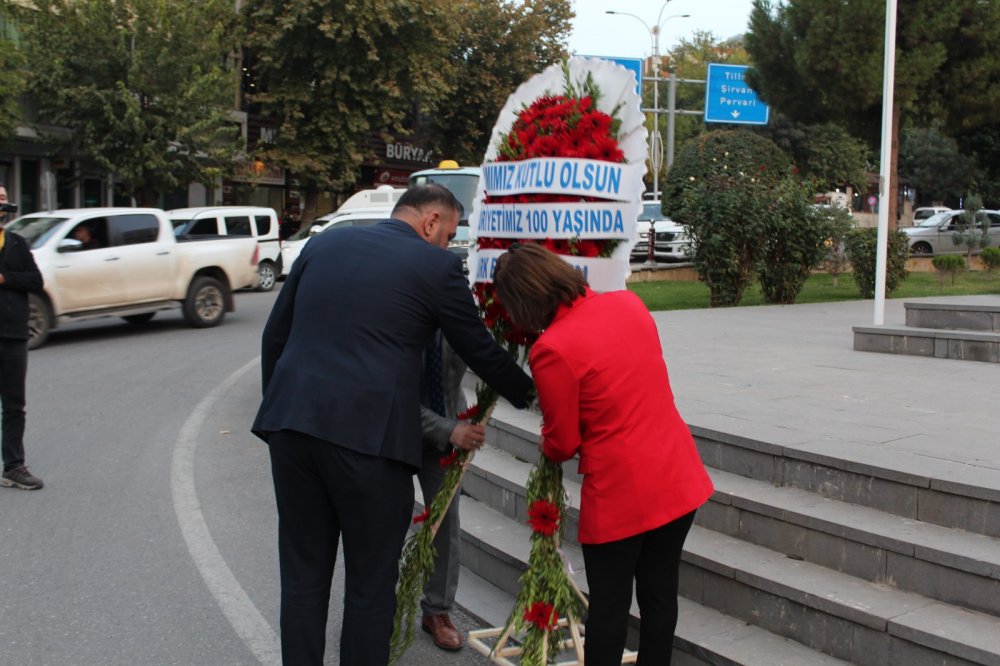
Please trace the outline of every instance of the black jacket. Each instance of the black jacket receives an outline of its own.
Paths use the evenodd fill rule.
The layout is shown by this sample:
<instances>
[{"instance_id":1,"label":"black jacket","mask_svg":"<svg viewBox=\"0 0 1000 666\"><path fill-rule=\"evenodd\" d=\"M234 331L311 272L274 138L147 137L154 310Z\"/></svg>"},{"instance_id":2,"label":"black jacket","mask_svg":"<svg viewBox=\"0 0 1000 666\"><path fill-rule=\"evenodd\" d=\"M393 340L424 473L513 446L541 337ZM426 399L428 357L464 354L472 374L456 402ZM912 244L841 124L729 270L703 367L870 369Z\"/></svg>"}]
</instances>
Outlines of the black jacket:
<instances>
[{"instance_id":1,"label":"black jacket","mask_svg":"<svg viewBox=\"0 0 1000 666\"><path fill-rule=\"evenodd\" d=\"M28 292L41 292L43 285L43 279L28 245L26 241L17 234L4 231L5 241L0 254L0 273L3 277L3 282L0 286L0 338L28 340Z\"/></svg>"},{"instance_id":2,"label":"black jacket","mask_svg":"<svg viewBox=\"0 0 1000 666\"><path fill-rule=\"evenodd\" d=\"M304 247L278 296L263 333L261 362L264 396L252 431L266 441L271 433L291 429L361 453L399 461L419 470L422 456L420 401L422 353L439 327L454 351L480 376L517 407L526 406L533 383L508 353L497 345L481 321L458 255L428 243L403 221L391 219L371 226L335 229L313 237Z\"/></svg>"}]
</instances>

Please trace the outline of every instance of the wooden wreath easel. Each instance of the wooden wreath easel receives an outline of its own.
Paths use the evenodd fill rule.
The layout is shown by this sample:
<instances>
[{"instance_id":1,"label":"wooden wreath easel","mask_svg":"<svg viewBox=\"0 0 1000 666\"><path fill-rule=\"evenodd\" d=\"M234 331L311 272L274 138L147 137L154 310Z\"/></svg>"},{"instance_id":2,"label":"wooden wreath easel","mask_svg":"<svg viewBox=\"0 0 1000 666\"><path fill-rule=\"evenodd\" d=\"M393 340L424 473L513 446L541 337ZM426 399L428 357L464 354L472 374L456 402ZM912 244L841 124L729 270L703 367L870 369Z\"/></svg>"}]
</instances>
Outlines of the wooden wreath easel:
<instances>
[{"instance_id":1,"label":"wooden wreath easel","mask_svg":"<svg viewBox=\"0 0 1000 666\"><path fill-rule=\"evenodd\" d=\"M494 662L503 666L523 666L508 659L508 657L519 657L524 650L519 646L507 646L513 628L513 624L505 630L501 627L469 631L469 645ZM569 628L570 638L560 639L559 646L561 651L573 650L576 658L572 661L558 661L552 666L584 666L584 645L585 637L581 631L581 624L578 618L572 616L558 619L555 630ZM637 652L625 649L620 664L636 664L638 656ZM589 607L588 600L572 578L566 577L585 608ZM542 655L547 654L549 635L553 632L546 631L543 637ZM499 638L493 647L486 644L483 639Z\"/></svg>"}]
</instances>

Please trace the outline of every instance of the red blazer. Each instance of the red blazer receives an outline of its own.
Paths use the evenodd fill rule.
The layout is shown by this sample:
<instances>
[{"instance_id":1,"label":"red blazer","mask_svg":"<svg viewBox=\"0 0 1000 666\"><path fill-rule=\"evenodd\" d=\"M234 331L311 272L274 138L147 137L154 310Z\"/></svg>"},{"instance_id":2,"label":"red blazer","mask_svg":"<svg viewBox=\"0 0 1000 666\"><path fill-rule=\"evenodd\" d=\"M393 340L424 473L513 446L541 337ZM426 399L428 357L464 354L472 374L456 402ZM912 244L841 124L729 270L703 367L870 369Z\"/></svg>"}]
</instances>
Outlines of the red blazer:
<instances>
[{"instance_id":1,"label":"red blazer","mask_svg":"<svg viewBox=\"0 0 1000 666\"><path fill-rule=\"evenodd\" d=\"M542 436L545 456L559 463L579 454L579 472L584 475L578 539L580 543L597 544L623 539L662 526L696 509L710 497L714 487L701 461L689 430L676 409L655 323L641 300L628 290L598 294L590 290L570 305L559 307L552 322L531 348L530 362L543 414Z\"/></svg>"}]
</instances>

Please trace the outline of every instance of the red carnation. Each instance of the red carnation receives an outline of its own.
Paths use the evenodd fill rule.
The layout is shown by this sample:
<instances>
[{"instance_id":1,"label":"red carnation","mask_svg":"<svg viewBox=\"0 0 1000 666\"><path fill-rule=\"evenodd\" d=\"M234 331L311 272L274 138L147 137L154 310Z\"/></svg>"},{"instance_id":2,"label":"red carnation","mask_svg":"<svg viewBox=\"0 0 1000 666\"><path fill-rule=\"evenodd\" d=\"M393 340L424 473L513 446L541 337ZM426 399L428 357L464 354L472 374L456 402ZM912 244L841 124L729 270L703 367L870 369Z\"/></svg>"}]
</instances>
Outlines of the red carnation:
<instances>
[{"instance_id":1,"label":"red carnation","mask_svg":"<svg viewBox=\"0 0 1000 666\"><path fill-rule=\"evenodd\" d=\"M532 528L536 532L549 537L559 529L560 511L558 506L554 503L544 499L540 499L531 503L528 510L529 519L528 523Z\"/></svg>"},{"instance_id":2,"label":"red carnation","mask_svg":"<svg viewBox=\"0 0 1000 666\"><path fill-rule=\"evenodd\" d=\"M459 453L458 449L454 449L453 451L446 456L441 457L439 460L439 464L441 468L446 468L455 463L457 460Z\"/></svg>"},{"instance_id":3,"label":"red carnation","mask_svg":"<svg viewBox=\"0 0 1000 666\"><path fill-rule=\"evenodd\" d=\"M600 257L600 247L598 241L592 240L579 240L574 245L575 254L585 257Z\"/></svg>"},{"instance_id":4,"label":"red carnation","mask_svg":"<svg viewBox=\"0 0 1000 666\"><path fill-rule=\"evenodd\" d=\"M471 406L467 409L457 415L457 420L465 420L473 418L479 414L479 408L478 404Z\"/></svg>"},{"instance_id":5,"label":"red carnation","mask_svg":"<svg viewBox=\"0 0 1000 666\"><path fill-rule=\"evenodd\" d=\"M558 625L558 614L553 605L545 602L534 602L526 610L524 614L524 620L529 623L533 624L543 631L552 631Z\"/></svg>"}]
</instances>

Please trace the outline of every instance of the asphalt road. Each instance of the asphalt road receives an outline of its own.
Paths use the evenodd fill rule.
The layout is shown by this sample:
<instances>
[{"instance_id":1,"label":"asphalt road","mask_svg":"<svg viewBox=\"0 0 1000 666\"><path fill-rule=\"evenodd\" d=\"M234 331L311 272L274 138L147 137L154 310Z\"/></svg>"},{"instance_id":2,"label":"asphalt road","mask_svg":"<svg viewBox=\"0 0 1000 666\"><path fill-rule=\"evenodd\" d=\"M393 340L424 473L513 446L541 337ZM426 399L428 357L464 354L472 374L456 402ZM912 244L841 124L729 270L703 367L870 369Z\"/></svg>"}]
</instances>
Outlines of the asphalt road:
<instances>
[{"instance_id":1,"label":"asphalt road","mask_svg":"<svg viewBox=\"0 0 1000 666\"><path fill-rule=\"evenodd\" d=\"M29 354L27 463L46 483L44 490L31 492L0 488L0 665L279 664L276 520L266 447L247 432L259 398L259 335L277 291L269 294L238 293L236 310L216 329L187 328L178 311L158 314L151 323L137 328L115 318L71 325L55 330L47 345ZM485 664L489 661L467 649L455 654L438 651L420 631L417 641L399 664ZM326 663L336 665L343 569L338 569L331 606ZM475 628L474 620L459 612L453 617L461 629Z\"/></svg>"}]
</instances>

